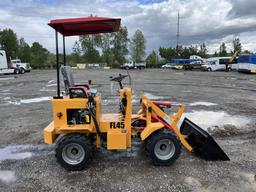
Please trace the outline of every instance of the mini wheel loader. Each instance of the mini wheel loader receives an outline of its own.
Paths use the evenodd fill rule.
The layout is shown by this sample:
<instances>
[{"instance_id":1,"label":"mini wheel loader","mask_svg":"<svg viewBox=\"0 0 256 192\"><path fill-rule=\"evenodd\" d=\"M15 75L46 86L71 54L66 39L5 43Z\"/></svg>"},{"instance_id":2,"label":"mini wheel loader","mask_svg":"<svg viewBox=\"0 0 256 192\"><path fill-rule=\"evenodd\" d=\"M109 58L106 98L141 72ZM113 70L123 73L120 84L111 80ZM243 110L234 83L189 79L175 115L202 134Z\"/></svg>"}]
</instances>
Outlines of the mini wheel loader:
<instances>
[{"instance_id":1,"label":"mini wheel loader","mask_svg":"<svg viewBox=\"0 0 256 192\"><path fill-rule=\"evenodd\" d=\"M207 160L229 160L228 156L224 153L220 147L208 133L186 118L184 120L179 129L177 125L184 111L184 106L180 105L176 114L172 115L167 115L163 109L171 107L171 102L153 101L143 95L141 99L141 108L136 114L132 114L132 86L124 87L122 81L130 75L119 75L110 79L110 80L119 84L120 104L119 103L120 113L115 113L103 114L101 111L101 98L94 89L91 88L91 81L84 84L75 84L70 67L66 66L65 51L65 36L93 34L119 31L120 19L105 18L99 17L89 17L87 18L65 19L53 20L48 24L56 30L56 49L57 71L57 95L51 100L53 112L53 121L44 130L44 141L48 144L55 144L56 148L56 157L61 166L68 170L81 170L87 167L93 159L93 151L97 148L105 146L108 150L125 150L132 147L132 138L138 137L145 142L147 152L148 152L153 164L158 165L170 165L177 160L181 151L181 145L190 152ZM58 44L58 32L63 35L64 66L59 67ZM60 95L60 81L59 74L61 70L65 86L65 94Z\"/></svg>"}]
</instances>

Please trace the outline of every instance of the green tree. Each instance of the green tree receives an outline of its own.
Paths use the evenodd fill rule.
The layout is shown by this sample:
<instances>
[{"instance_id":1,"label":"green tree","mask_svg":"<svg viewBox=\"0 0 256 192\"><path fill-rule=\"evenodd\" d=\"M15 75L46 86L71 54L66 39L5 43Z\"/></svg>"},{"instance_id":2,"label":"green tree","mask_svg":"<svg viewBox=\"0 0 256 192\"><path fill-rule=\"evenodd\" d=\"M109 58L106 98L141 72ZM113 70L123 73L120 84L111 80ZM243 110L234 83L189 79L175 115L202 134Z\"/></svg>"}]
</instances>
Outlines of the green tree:
<instances>
[{"instance_id":1,"label":"green tree","mask_svg":"<svg viewBox=\"0 0 256 192\"><path fill-rule=\"evenodd\" d=\"M100 57L99 51L97 49L101 44L101 39L99 35L95 36L91 35L86 35L88 36L80 36L79 39L83 53L83 56L86 62L92 62L90 63L100 62L101 58Z\"/></svg>"},{"instance_id":2,"label":"green tree","mask_svg":"<svg viewBox=\"0 0 256 192\"><path fill-rule=\"evenodd\" d=\"M11 29L3 29L5 30L1 31L0 38L0 45L1 49L5 50L5 53L6 51L8 61L10 62L10 56L11 58L15 58L17 57L18 47L18 39L16 33Z\"/></svg>"},{"instance_id":3,"label":"green tree","mask_svg":"<svg viewBox=\"0 0 256 192\"><path fill-rule=\"evenodd\" d=\"M46 62L45 63L44 68L50 68L51 69L56 68L56 55L52 53L49 53L47 56Z\"/></svg>"},{"instance_id":4,"label":"green tree","mask_svg":"<svg viewBox=\"0 0 256 192\"><path fill-rule=\"evenodd\" d=\"M248 50L244 50L243 52L242 50L242 54L249 54L247 55L254 54L252 52Z\"/></svg>"},{"instance_id":5,"label":"green tree","mask_svg":"<svg viewBox=\"0 0 256 192\"><path fill-rule=\"evenodd\" d=\"M227 52L225 43L224 42L220 45L219 52L219 56L223 57L228 56L228 53Z\"/></svg>"},{"instance_id":6,"label":"green tree","mask_svg":"<svg viewBox=\"0 0 256 192\"><path fill-rule=\"evenodd\" d=\"M192 55L197 55L199 54L198 47L199 46L195 46L191 45L191 46L184 47L180 46L179 50L179 54L178 58L188 58Z\"/></svg>"},{"instance_id":7,"label":"green tree","mask_svg":"<svg viewBox=\"0 0 256 192\"><path fill-rule=\"evenodd\" d=\"M112 47L113 41L113 35L111 34L105 34L101 36L102 40L102 47L101 45L102 49L102 56L103 62L105 62L108 66L112 66L113 62L114 62L114 58L111 47Z\"/></svg>"},{"instance_id":8,"label":"green tree","mask_svg":"<svg viewBox=\"0 0 256 192\"><path fill-rule=\"evenodd\" d=\"M157 54L154 50L147 56L146 61L146 63L148 67L157 67L157 66L159 62L158 63L159 59Z\"/></svg>"},{"instance_id":9,"label":"green tree","mask_svg":"<svg viewBox=\"0 0 256 192\"><path fill-rule=\"evenodd\" d=\"M219 55L217 51L216 50L212 56L214 57L218 57Z\"/></svg>"},{"instance_id":10,"label":"green tree","mask_svg":"<svg viewBox=\"0 0 256 192\"><path fill-rule=\"evenodd\" d=\"M74 66L82 61L81 57L81 53L82 53L79 41L75 41L73 48L73 50L70 56L69 57L69 62L70 62L72 66Z\"/></svg>"},{"instance_id":11,"label":"green tree","mask_svg":"<svg viewBox=\"0 0 256 192\"><path fill-rule=\"evenodd\" d=\"M145 55L146 44L146 40L142 32L143 31L137 30L133 36L131 40L130 47L131 52L131 56L133 60L133 61L137 62L141 62L143 59Z\"/></svg>"},{"instance_id":12,"label":"green tree","mask_svg":"<svg viewBox=\"0 0 256 192\"><path fill-rule=\"evenodd\" d=\"M47 66L47 60L49 53L50 52L39 43L38 42L34 42L31 47L31 64L32 68L46 68Z\"/></svg>"},{"instance_id":13,"label":"green tree","mask_svg":"<svg viewBox=\"0 0 256 192\"><path fill-rule=\"evenodd\" d=\"M242 46L239 38L238 37L234 39L232 43L233 45L233 49L232 54L235 54L233 53L238 52L238 54L241 54L242 50Z\"/></svg>"},{"instance_id":14,"label":"green tree","mask_svg":"<svg viewBox=\"0 0 256 192\"><path fill-rule=\"evenodd\" d=\"M18 51L18 55L17 53L19 60L20 58L22 62L30 62L31 60L31 53L30 46L25 42L24 38L22 38L19 40Z\"/></svg>"},{"instance_id":15,"label":"green tree","mask_svg":"<svg viewBox=\"0 0 256 192\"><path fill-rule=\"evenodd\" d=\"M172 61L170 60L174 58L175 58L176 54L176 48L168 47L170 48L160 47L159 50L159 55L163 58L165 59L165 63L168 62Z\"/></svg>"},{"instance_id":16,"label":"green tree","mask_svg":"<svg viewBox=\"0 0 256 192\"><path fill-rule=\"evenodd\" d=\"M205 43L203 42L204 43L200 45L200 49L198 53L198 55L202 57L202 58L206 58L207 56L207 49Z\"/></svg>"},{"instance_id":17,"label":"green tree","mask_svg":"<svg viewBox=\"0 0 256 192\"><path fill-rule=\"evenodd\" d=\"M128 36L128 32L127 27L123 26L125 27L120 27L120 28L119 32L114 33L113 36L113 40L112 42L113 46L112 51L114 59L114 63L113 67L116 67L120 65L125 63L126 61L126 57L129 51L128 50L128 43L129 41Z\"/></svg>"}]
</instances>

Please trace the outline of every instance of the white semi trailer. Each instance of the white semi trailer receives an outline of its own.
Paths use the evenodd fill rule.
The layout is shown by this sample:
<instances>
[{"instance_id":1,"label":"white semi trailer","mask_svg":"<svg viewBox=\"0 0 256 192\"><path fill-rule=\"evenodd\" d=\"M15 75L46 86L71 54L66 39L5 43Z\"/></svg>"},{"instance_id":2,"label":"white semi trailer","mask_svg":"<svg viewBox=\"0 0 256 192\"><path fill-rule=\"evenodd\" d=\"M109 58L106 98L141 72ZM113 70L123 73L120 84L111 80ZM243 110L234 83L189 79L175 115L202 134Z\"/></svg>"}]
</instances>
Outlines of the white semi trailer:
<instances>
[{"instance_id":1,"label":"white semi trailer","mask_svg":"<svg viewBox=\"0 0 256 192\"><path fill-rule=\"evenodd\" d=\"M8 65L5 51L1 50L0 51L0 74L17 74L19 73L19 69L15 68L10 68Z\"/></svg>"}]
</instances>

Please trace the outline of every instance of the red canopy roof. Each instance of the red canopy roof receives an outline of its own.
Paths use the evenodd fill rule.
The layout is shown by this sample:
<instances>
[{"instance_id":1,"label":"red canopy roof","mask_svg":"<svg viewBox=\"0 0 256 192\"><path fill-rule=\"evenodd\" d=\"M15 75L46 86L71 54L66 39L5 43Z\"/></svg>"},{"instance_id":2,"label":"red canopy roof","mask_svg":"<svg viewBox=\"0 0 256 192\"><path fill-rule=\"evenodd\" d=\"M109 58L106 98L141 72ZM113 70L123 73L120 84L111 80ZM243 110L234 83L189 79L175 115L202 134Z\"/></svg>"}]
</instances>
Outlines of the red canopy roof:
<instances>
[{"instance_id":1,"label":"red canopy roof","mask_svg":"<svg viewBox=\"0 0 256 192\"><path fill-rule=\"evenodd\" d=\"M85 17L83 18L77 18L61 19L51 20L49 24L50 26L65 36L85 35L92 34L105 33L112 32L116 32L119 30L121 19L119 18L115 18L95 17Z\"/></svg>"}]
</instances>

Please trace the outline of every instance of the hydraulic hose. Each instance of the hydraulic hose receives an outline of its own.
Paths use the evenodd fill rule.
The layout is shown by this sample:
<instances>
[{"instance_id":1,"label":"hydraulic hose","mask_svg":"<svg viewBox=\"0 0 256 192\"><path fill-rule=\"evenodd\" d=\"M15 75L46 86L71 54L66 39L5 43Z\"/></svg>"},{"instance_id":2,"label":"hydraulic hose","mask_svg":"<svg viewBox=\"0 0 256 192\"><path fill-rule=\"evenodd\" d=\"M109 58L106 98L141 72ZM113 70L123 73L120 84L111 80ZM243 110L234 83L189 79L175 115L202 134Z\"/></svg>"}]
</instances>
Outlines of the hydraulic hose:
<instances>
[{"instance_id":1,"label":"hydraulic hose","mask_svg":"<svg viewBox=\"0 0 256 192\"><path fill-rule=\"evenodd\" d=\"M96 118L95 109L95 102L93 98L89 98L89 100L87 106L88 106L88 110L90 114L92 117L96 130L97 135L99 135L103 140L103 136L100 130L98 122Z\"/></svg>"}]
</instances>

